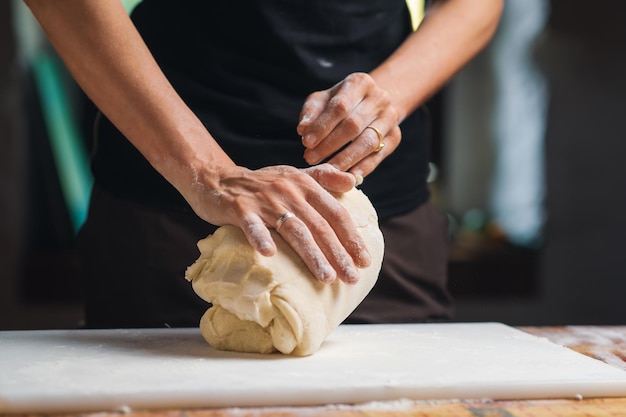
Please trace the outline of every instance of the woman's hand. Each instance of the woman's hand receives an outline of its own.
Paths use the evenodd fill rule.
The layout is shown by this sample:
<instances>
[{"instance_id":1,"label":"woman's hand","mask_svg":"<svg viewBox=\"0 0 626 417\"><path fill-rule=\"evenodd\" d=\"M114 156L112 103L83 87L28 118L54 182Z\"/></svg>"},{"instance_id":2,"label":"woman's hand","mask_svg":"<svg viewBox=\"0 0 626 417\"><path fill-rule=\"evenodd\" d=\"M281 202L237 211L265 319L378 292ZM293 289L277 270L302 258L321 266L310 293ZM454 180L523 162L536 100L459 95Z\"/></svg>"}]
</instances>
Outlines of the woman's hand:
<instances>
[{"instance_id":1,"label":"woman's hand","mask_svg":"<svg viewBox=\"0 0 626 417\"><path fill-rule=\"evenodd\" d=\"M383 62L369 73L353 73L330 89L313 93L305 101L297 128L306 149L304 156L306 161L313 165L330 158L329 162L340 170L348 171L358 176L367 176L399 145L401 134L398 124L425 102L486 45L496 31L504 0L439 0L431 2L419 27ZM381 143L375 131L367 126L372 126L381 132Z\"/></svg>"},{"instance_id":2,"label":"woman's hand","mask_svg":"<svg viewBox=\"0 0 626 417\"><path fill-rule=\"evenodd\" d=\"M200 173L186 198L200 217L213 224L232 224L241 228L252 246L263 255L270 256L277 251L269 229L275 229L302 259L317 280L327 283L332 282L337 278L347 283L356 282L360 276L357 268L367 267L371 259L363 239L356 229L348 212L329 192L346 192L355 186L355 176L342 172L329 165L321 165L302 170L287 166L273 166L254 171L236 166L220 168L218 187L207 185L214 184L215 172L208 173L207 179ZM289 212L296 216L282 217Z\"/></svg>"},{"instance_id":3,"label":"woman's hand","mask_svg":"<svg viewBox=\"0 0 626 417\"><path fill-rule=\"evenodd\" d=\"M354 226L348 213L329 192L346 192L356 184L354 176L325 165L304 170L286 167L273 167L252 171L235 165L173 88L160 69L119 1L27 0L29 6L77 81L93 101L155 168L162 175L181 193L200 217L215 225L232 224L241 228L254 248L266 256L272 255L277 250L268 229L275 228L303 260L317 279L323 282L331 282L337 278L346 282L353 282L359 279L358 267L369 266L370 258L363 240ZM296 214L277 226L277 220L287 212Z\"/></svg>"},{"instance_id":4,"label":"woman's hand","mask_svg":"<svg viewBox=\"0 0 626 417\"><path fill-rule=\"evenodd\" d=\"M376 83L372 77L364 73L353 73L328 90L314 92L306 99L301 112L297 130L306 149L304 155L305 160L313 166L329 158L328 162L340 170L350 172L356 176L364 177L370 173L399 145L401 138L398 113L391 103L389 94Z\"/></svg>"}]
</instances>

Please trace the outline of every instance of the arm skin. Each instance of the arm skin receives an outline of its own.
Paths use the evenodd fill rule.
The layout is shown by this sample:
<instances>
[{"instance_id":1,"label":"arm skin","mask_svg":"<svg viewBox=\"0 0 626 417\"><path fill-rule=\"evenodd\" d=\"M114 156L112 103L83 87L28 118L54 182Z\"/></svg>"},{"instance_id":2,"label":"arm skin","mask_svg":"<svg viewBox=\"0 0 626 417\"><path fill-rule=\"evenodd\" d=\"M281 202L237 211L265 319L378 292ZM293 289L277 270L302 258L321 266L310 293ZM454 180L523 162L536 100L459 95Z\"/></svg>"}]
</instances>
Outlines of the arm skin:
<instances>
[{"instance_id":1,"label":"arm skin","mask_svg":"<svg viewBox=\"0 0 626 417\"><path fill-rule=\"evenodd\" d=\"M329 162L341 170L363 177L372 172L380 162L397 148L402 137L398 124L436 92L487 44L495 32L503 6L503 0L438 0L429 7L424 19L416 31L384 62L369 74L352 74L332 88L311 94L303 105L298 131L306 148L305 159L309 164L316 164L351 142L344 150L333 157ZM379 152L374 152L380 141L371 129L366 129L370 124L383 132L385 147Z\"/></svg>"},{"instance_id":2,"label":"arm skin","mask_svg":"<svg viewBox=\"0 0 626 417\"><path fill-rule=\"evenodd\" d=\"M370 256L348 213L327 191L345 192L355 185L355 176L326 165L300 170L285 166L276 166L253 171L235 165L174 90L156 63L119 0L25 0L27 4L79 85L100 109L146 158L183 196L199 217L215 225L232 224L241 228L254 248L264 255L271 256L276 249L268 228L273 228L277 219L287 211L295 213L297 217L285 222L279 232L303 260L317 279L323 282L331 282L337 278L347 282L356 282L359 276L357 268L369 265Z\"/></svg>"},{"instance_id":3,"label":"arm skin","mask_svg":"<svg viewBox=\"0 0 626 417\"><path fill-rule=\"evenodd\" d=\"M283 224L279 232L298 254L318 280L329 283L336 278L352 283L358 279L358 268L369 265L370 256L348 213L326 190L341 192L354 187L355 176L366 176L399 145L401 135L398 123L437 90L486 44L494 32L503 0L440 0L430 9L422 25L393 55L370 74L353 74L329 90L314 93L305 101L297 129L303 137L306 161L316 164L349 142L349 146L330 161L335 170L327 164L304 170L283 166L265 168L253 171L235 165L169 84L118 0L25 0L79 85L101 110L162 175L178 190L202 219L217 225L232 224L241 228L254 248L266 256L272 255L276 249L268 229L288 210L298 215ZM367 125L373 125L384 133L386 145L381 152L373 153L379 141Z\"/></svg>"}]
</instances>

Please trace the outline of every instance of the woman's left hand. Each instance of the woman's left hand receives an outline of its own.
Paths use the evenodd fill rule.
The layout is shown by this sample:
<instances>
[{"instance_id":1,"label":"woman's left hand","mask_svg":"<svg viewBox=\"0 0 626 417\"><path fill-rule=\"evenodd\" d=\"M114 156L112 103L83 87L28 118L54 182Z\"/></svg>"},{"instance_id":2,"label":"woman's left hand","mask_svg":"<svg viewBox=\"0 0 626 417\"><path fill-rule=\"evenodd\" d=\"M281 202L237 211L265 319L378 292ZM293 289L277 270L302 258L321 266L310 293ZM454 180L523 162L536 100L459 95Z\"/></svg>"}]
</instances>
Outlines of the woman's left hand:
<instances>
[{"instance_id":1,"label":"woman's left hand","mask_svg":"<svg viewBox=\"0 0 626 417\"><path fill-rule=\"evenodd\" d=\"M350 172L356 176L364 177L371 173L383 160L397 148L401 139L401 132L399 126L399 114L391 103L389 93L379 86L371 76L365 73L353 73L330 89L314 92L307 98L303 106L297 130L305 147L304 158L310 165L315 165L331 158L327 161L340 170Z\"/></svg>"}]
</instances>

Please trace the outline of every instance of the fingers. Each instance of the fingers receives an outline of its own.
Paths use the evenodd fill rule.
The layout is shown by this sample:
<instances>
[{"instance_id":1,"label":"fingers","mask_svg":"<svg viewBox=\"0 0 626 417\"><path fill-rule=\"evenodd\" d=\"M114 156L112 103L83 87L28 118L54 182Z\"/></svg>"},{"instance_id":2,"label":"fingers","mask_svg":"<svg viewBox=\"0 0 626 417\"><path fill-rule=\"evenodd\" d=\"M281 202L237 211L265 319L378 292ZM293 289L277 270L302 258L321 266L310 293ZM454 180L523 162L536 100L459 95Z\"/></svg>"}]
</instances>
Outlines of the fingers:
<instances>
[{"instance_id":1,"label":"fingers","mask_svg":"<svg viewBox=\"0 0 626 417\"><path fill-rule=\"evenodd\" d=\"M339 170L335 166L328 164L321 164L302 170L305 172L318 182L322 187L331 192L341 193L346 192L358 185L356 175Z\"/></svg>"},{"instance_id":2,"label":"fingers","mask_svg":"<svg viewBox=\"0 0 626 417\"><path fill-rule=\"evenodd\" d=\"M311 166L326 161L343 171L349 171L358 176L364 176L372 172L400 143L401 133L398 126L399 114L392 105L388 93L379 87L368 74L356 73L348 76L345 80L328 90L311 94L304 104L298 129L305 147L304 158Z\"/></svg>"},{"instance_id":3,"label":"fingers","mask_svg":"<svg viewBox=\"0 0 626 417\"><path fill-rule=\"evenodd\" d=\"M365 267L372 261L360 235L350 228L351 220L342 215L334 230L319 212L309 211L290 217L281 224L276 229L280 234L301 258L315 277L321 282L329 283L338 278L342 281L348 283L353 283L358 281L360 277L357 267Z\"/></svg>"},{"instance_id":4,"label":"fingers","mask_svg":"<svg viewBox=\"0 0 626 417\"><path fill-rule=\"evenodd\" d=\"M355 275L358 280L358 272L350 266L353 262L358 268L363 268L369 266L371 262L371 258L365 242L361 235L357 231L348 211L332 197L334 204L329 204L322 207L318 212L321 218L311 224L313 232L324 251L329 256L334 257L336 253L337 244L341 244L346 250L347 257L342 255L338 257L336 267L343 271L345 270L347 275ZM326 219L332 219L332 225L327 221L322 221Z\"/></svg>"},{"instance_id":5,"label":"fingers","mask_svg":"<svg viewBox=\"0 0 626 417\"><path fill-rule=\"evenodd\" d=\"M267 227L260 217L256 215L252 215L243 219L242 229L248 241L253 247L258 252L265 256L271 256L275 254L276 250L276 246Z\"/></svg>"},{"instance_id":6,"label":"fingers","mask_svg":"<svg viewBox=\"0 0 626 417\"><path fill-rule=\"evenodd\" d=\"M358 268L367 266L372 262L363 239L356 229L348 212L333 196L316 185L316 187L307 188L303 200L299 200L297 195L291 195L288 199L291 211L296 215L277 225L276 229L281 235L299 255L315 277L322 282L328 283L338 279L347 283L358 282L359 276Z\"/></svg>"},{"instance_id":7,"label":"fingers","mask_svg":"<svg viewBox=\"0 0 626 417\"><path fill-rule=\"evenodd\" d=\"M348 171L356 177L366 177L388 156L397 148L401 140L401 132L399 126L392 126L391 130L387 131L379 129L380 135L372 129L366 127L360 135L349 145L343 150L331 158L328 163L343 171ZM375 123L370 126L375 127Z\"/></svg>"},{"instance_id":8,"label":"fingers","mask_svg":"<svg viewBox=\"0 0 626 417\"><path fill-rule=\"evenodd\" d=\"M246 181L254 178L254 184L243 187L238 183L243 180L229 181L232 189L237 184L238 193L229 205L230 221L242 229L251 245L264 256L272 256L276 250L275 244L271 239L270 229L275 229L300 257L316 279L326 283L339 279L347 283L356 282L360 276L358 268L369 266L371 260L363 238L356 229L348 212L339 202L313 178L319 178L330 183L335 182L335 187L351 189L355 183L355 178L352 174L340 171L329 165L324 165L304 171L289 167L268 167L246 174ZM254 192L246 195L251 188L255 188Z\"/></svg>"},{"instance_id":9,"label":"fingers","mask_svg":"<svg viewBox=\"0 0 626 417\"><path fill-rule=\"evenodd\" d=\"M375 86L374 82L369 75L362 73L349 74L343 81L328 90L311 94L304 103L300 122L297 129L302 136L304 146L308 148L314 148L324 139L347 117L353 115L355 109ZM366 115L366 111L361 112Z\"/></svg>"},{"instance_id":10,"label":"fingers","mask_svg":"<svg viewBox=\"0 0 626 417\"><path fill-rule=\"evenodd\" d=\"M300 257L316 279L325 283L332 283L337 277L337 271L332 265L321 250L318 250L314 244L315 240L309 228L297 217L293 217L288 220L277 230L283 238L293 249ZM353 281L354 276L342 270L342 274L347 276L346 280Z\"/></svg>"},{"instance_id":11,"label":"fingers","mask_svg":"<svg viewBox=\"0 0 626 417\"><path fill-rule=\"evenodd\" d=\"M303 143L313 143L317 141L314 134L307 134L308 131L311 130L311 125L319 119L320 114L324 111L327 102L331 95L331 91L319 91L313 93L306 99L300 114L299 122L296 130L303 139Z\"/></svg>"},{"instance_id":12,"label":"fingers","mask_svg":"<svg viewBox=\"0 0 626 417\"><path fill-rule=\"evenodd\" d=\"M198 216L215 225L232 224L242 229L249 243L262 255L272 256L277 249L270 229L275 229L302 259L316 279L322 282L331 282L337 279L347 282L355 282L360 276L358 268L368 266L371 261L365 242L355 227L347 210L321 184L325 184L330 189L346 191L355 186L355 175L339 171L328 164L303 170L288 166L274 166L253 170L237 166L223 167L211 172L218 179L202 174L198 178L208 177L211 181L198 181L187 200ZM284 216L288 211L295 214Z\"/></svg>"}]
</instances>

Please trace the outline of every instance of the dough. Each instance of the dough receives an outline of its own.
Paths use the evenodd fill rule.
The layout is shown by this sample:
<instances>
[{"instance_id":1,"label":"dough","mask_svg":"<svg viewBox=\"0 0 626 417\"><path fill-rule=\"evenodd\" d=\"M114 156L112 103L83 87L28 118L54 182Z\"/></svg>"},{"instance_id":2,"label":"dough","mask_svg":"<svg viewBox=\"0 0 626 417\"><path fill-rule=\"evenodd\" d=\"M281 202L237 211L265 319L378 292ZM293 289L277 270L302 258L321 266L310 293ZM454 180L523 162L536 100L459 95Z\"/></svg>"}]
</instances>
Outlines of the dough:
<instances>
[{"instance_id":1,"label":"dough","mask_svg":"<svg viewBox=\"0 0 626 417\"><path fill-rule=\"evenodd\" d=\"M346 284L338 280L331 284L324 284L316 281L303 262L279 234L271 230L278 249L274 256L265 257L252 248L239 228L230 225L222 226L213 234L197 243L201 253L197 261L186 270L186 279L192 282L193 289L201 298L213 304L200 320L200 329L207 342L217 349L261 353L279 352L301 356L309 355L317 351L324 340L358 305L370 291L376 282L382 262L384 244L375 210L363 192L355 188L348 192L337 196L338 201L347 208L357 228L367 243L372 259L370 267L360 270L361 279L355 284Z\"/></svg>"}]
</instances>

